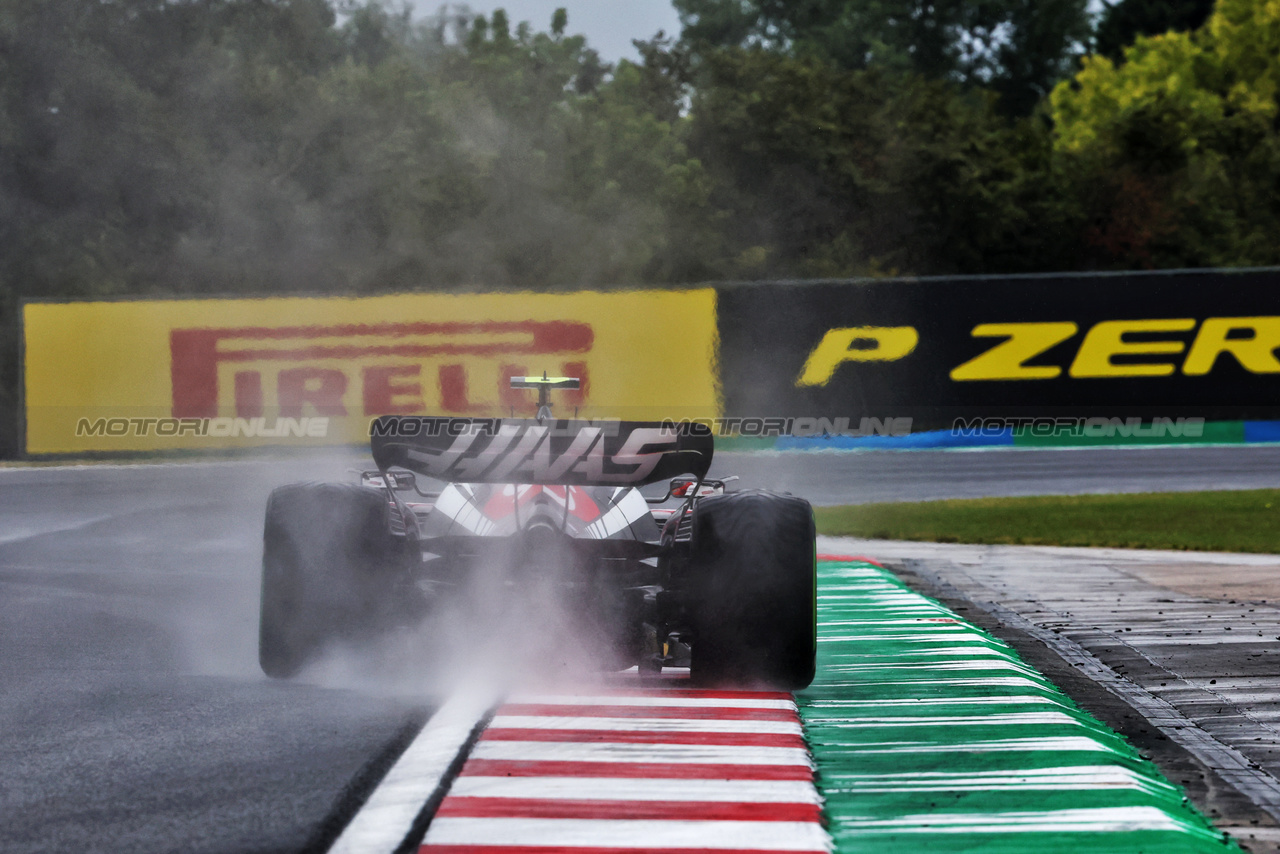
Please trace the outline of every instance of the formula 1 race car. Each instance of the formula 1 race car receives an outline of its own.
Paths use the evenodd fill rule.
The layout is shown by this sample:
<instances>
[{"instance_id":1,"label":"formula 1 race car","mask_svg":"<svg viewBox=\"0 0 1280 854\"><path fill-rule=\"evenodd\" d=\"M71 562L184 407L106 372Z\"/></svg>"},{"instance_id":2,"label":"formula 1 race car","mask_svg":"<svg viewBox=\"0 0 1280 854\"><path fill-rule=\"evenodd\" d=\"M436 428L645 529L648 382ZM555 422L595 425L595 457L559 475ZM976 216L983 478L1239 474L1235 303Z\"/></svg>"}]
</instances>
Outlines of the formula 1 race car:
<instances>
[{"instance_id":1,"label":"formula 1 race car","mask_svg":"<svg viewBox=\"0 0 1280 854\"><path fill-rule=\"evenodd\" d=\"M289 678L334 642L364 640L392 626L423 622L477 588L491 592L479 602L519 596L549 580L558 605L584 627L604 668L655 673L666 667L688 666L695 682L795 689L810 684L815 668L815 529L811 506L802 498L762 491L726 491L727 480L708 479L714 444L709 428L687 423L555 420L550 412L550 390L578 387L574 378L514 377L512 387L538 389L540 406L534 420L383 416L371 424L371 449L378 470L363 472L360 484L302 483L276 488L269 498L265 522L259 657L266 675ZM645 497L639 487L668 481L665 494ZM445 483L437 492L420 489L419 475Z\"/></svg>"}]
</instances>

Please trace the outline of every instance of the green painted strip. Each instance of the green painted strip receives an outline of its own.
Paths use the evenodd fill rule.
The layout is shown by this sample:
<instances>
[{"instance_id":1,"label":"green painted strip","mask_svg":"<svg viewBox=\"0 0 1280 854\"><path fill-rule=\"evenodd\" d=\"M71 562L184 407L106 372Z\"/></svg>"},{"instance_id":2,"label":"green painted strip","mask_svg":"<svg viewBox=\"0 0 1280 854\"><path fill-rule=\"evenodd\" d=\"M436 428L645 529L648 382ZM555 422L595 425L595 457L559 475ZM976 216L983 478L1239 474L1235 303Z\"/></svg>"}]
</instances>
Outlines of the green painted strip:
<instances>
[{"instance_id":1,"label":"green painted strip","mask_svg":"<svg viewBox=\"0 0 1280 854\"><path fill-rule=\"evenodd\" d=\"M737 452L748 451L766 451L775 449L777 439L770 437L749 437L732 435L723 437L717 436L715 440L715 448L719 451L733 451Z\"/></svg>"},{"instance_id":2,"label":"green painted strip","mask_svg":"<svg viewBox=\"0 0 1280 854\"><path fill-rule=\"evenodd\" d=\"M1191 445L1214 444L1240 444L1245 442L1245 421L1212 421L1203 423L1202 429L1195 431L1196 435L1155 435L1148 424L1136 431L1140 435L1123 435L1131 430L1128 426L1096 431L1102 435L1074 435L1040 436L1025 428L1014 430L1013 443L1015 447L1113 446L1118 445ZM1177 432L1166 428L1163 433ZM1147 435L1141 435L1144 428Z\"/></svg>"},{"instance_id":3,"label":"green painted strip","mask_svg":"<svg viewBox=\"0 0 1280 854\"><path fill-rule=\"evenodd\" d=\"M887 571L863 561L819 561L819 671L814 685L797 696L827 807L830 831L840 852L971 852L975 854L1043 854L1239 852L1239 847L1219 833L1159 771L1120 736L1083 711L1005 644L963 620L947 608L910 590Z\"/></svg>"}]
</instances>

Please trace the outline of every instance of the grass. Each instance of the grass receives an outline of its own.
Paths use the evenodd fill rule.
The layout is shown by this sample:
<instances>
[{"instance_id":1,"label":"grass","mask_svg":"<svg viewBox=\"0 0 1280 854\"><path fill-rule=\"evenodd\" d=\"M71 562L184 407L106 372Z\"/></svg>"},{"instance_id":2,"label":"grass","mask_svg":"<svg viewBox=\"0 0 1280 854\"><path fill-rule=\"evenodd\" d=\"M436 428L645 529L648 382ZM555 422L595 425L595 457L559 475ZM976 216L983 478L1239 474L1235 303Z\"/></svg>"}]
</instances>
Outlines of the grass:
<instances>
[{"instance_id":1,"label":"grass","mask_svg":"<svg viewBox=\"0 0 1280 854\"><path fill-rule=\"evenodd\" d=\"M1280 489L1263 490L1003 498L874 504L815 508L819 533L836 536L960 543L1048 545L1280 553Z\"/></svg>"}]
</instances>

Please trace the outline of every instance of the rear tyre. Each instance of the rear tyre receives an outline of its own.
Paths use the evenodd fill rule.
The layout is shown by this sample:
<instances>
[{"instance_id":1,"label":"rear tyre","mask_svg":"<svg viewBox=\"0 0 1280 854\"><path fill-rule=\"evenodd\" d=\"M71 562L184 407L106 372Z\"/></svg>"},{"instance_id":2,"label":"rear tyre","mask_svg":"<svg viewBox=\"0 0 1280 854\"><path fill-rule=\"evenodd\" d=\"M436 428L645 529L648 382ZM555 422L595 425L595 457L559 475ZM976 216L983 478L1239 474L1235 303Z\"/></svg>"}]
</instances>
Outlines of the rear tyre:
<instances>
[{"instance_id":1,"label":"rear tyre","mask_svg":"<svg viewBox=\"0 0 1280 854\"><path fill-rule=\"evenodd\" d=\"M259 659L263 672L273 678L290 678L334 640L355 637L371 629L391 595L404 553L405 539L390 534L387 519L389 507L385 493L353 484L302 483L276 488L269 498L265 521L259 645Z\"/></svg>"},{"instance_id":2,"label":"rear tyre","mask_svg":"<svg viewBox=\"0 0 1280 854\"><path fill-rule=\"evenodd\" d=\"M816 648L815 585L815 528L811 506L803 499L759 490L703 497L694 508L690 569L691 615L695 633L691 661L693 678L701 683L759 685L788 690L806 687L814 677Z\"/></svg>"}]
</instances>

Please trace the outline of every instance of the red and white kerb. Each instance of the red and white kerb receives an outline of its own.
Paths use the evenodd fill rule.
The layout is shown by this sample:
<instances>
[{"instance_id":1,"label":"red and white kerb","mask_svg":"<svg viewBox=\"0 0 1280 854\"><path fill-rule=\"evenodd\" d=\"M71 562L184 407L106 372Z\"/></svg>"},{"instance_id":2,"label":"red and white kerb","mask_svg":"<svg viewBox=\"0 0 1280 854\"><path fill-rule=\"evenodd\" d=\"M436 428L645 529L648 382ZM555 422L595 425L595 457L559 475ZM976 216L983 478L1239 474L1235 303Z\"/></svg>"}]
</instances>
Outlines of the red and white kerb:
<instances>
[{"instance_id":1,"label":"red and white kerb","mask_svg":"<svg viewBox=\"0 0 1280 854\"><path fill-rule=\"evenodd\" d=\"M739 691L661 690L613 693L591 696L532 696L512 698L496 712L432 820L420 851L424 854L519 854L635 852L828 852L832 843L821 823L821 804L795 704L789 694Z\"/></svg>"}]
</instances>

